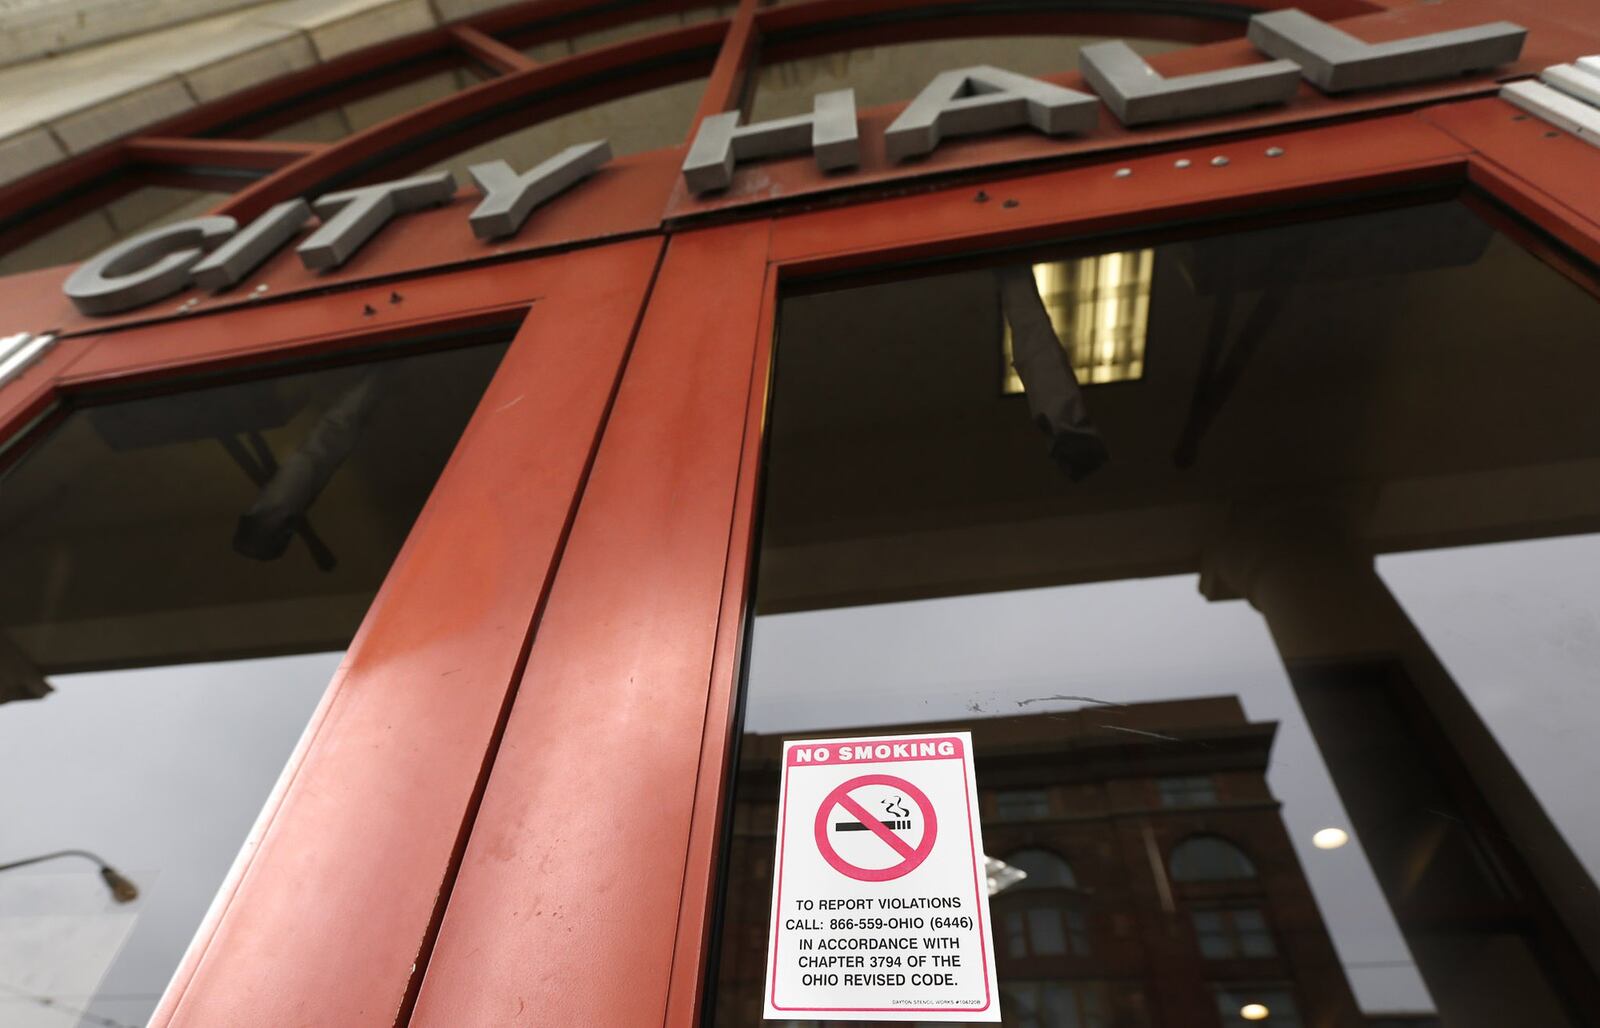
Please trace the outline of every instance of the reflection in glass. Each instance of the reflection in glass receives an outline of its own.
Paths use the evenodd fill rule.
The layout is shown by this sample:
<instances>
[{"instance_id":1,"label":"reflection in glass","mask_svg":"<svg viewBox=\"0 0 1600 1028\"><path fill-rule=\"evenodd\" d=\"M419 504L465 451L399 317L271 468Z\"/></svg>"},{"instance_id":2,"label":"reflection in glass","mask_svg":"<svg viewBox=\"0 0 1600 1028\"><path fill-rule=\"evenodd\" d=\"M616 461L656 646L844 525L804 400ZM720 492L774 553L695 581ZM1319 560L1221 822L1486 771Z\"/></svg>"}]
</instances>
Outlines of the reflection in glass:
<instances>
[{"instance_id":1,"label":"reflection in glass","mask_svg":"<svg viewBox=\"0 0 1600 1028\"><path fill-rule=\"evenodd\" d=\"M0 874L0 1023L10 1028L53 1028L80 1023L61 1010L83 1011L82 1024L144 1025L343 654L308 655L49 676L53 691L45 699L0 705L0 748L8 768L25 769L27 788L0 789L0 854L68 843L88 847L116 864L141 892L131 904L116 904L91 864L60 863Z\"/></svg>"},{"instance_id":2,"label":"reflection in glass","mask_svg":"<svg viewBox=\"0 0 1600 1028\"><path fill-rule=\"evenodd\" d=\"M997 793L995 797L995 817L1000 820L1034 820L1049 816L1050 810L1049 793L1044 790L1009 790Z\"/></svg>"},{"instance_id":3,"label":"reflection in glass","mask_svg":"<svg viewBox=\"0 0 1600 1028\"><path fill-rule=\"evenodd\" d=\"M1061 346L1066 352L1079 383L1094 384L1138 379L1143 374L1152 271L1153 252L1149 249L1036 264L1032 267L1036 286ZM1013 335L1009 323L1002 336L1003 393L1020 394L1025 388L1013 364Z\"/></svg>"},{"instance_id":4,"label":"reflection in glass","mask_svg":"<svg viewBox=\"0 0 1600 1028\"><path fill-rule=\"evenodd\" d=\"M1208 910L1194 910L1192 918L1200 950L1204 957L1215 960L1274 956L1276 951L1261 911L1254 908L1221 908Z\"/></svg>"},{"instance_id":5,"label":"reflection in glass","mask_svg":"<svg viewBox=\"0 0 1600 1028\"><path fill-rule=\"evenodd\" d=\"M1026 36L990 36L909 42L843 50L825 54L763 64L756 76L749 120L758 121L810 113L814 94L845 88L854 88L858 110L911 99L938 74L951 69L986 64L1024 75L1043 76L1076 71L1078 50L1110 37L1030 35ZM1125 39L1141 55L1151 55L1178 48L1185 44L1146 39Z\"/></svg>"},{"instance_id":6,"label":"reflection in glass","mask_svg":"<svg viewBox=\"0 0 1600 1028\"><path fill-rule=\"evenodd\" d=\"M541 42L524 48L524 53L543 64L588 51L642 37L730 16L735 4L712 4L654 17L634 20L608 28L577 33L558 39Z\"/></svg>"},{"instance_id":7,"label":"reflection in glass","mask_svg":"<svg viewBox=\"0 0 1600 1028\"><path fill-rule=\"evenodd\" d=\"M1049 981L1017 981L1002 986L1003 1009L1007 1011L1008 1023L1024 1028L1109 1028L1110 1023L1106 1020L1100 983L1085 982L1071 984Z\"/></svg>"},{"instance_id":8,"label":"reflection in glass","mask_svg":"<svg viewBox=\"0 0 1600 1028\"><path fill-rule=\"evenodd\" d=\"M1231 986L1216 988L1216 1005L1225 1028L1251 1028L1264 1025L1270 1028L1300 1028L1301 1022L1292 994L1286 989L1274 986L1246 987Z\"/></svg>"},{"instance_id":9,"label":"reflection in glass","mask_svg":"<svg viewBox=\"0 0 1600 1028\"><path fill-rule=\"evenodd\" d=\"M1007 855L1006 862L1025 873L1026 878L1015 887L1019 889L1073 888L1078 884L1070 866L1059 856L1044 849L1030 848L1016 851Z\"/></svg>"},{"instance_id":10,"label":"reflection in glass","mask_svg":"<svg viewBox=\"0 0 1600 1028\"><path fill-rule=\"evenodd\" d=\"M0 276L86 260L111 245L136 233L204 214L227 197L225 193L161 186L141 186L101 205L74 216L0 256ZM47 217L51 211L36 212L35 217Z\"/></svg>"},{"instance_id":11,"label":"reflection in glass","mask_svg":"<svg viewBox=\"0 0 1600 1028\"><path fill-rule=\"evenodd\" d=\"M473 164L502 158L518 169L529 168L572 145L603 139L609 140L613 154L619 156L684 144L705 85L705 79L695 79L642 91L587 106L567 114L550 117L454 155L429 167L428 171L449 169L459 182L471 182L468 170Z\"/></svg>"},{"instance_id":12,"label":"reflection in glass","mask_svg":"<svg viewBox=\"0 0 1600 1028\"><path fill-rule=\"evenodd\" d=\"M1007 937L1006 953L1014 959L1033 956L1088 955L1090 946L1087 923L1074 894L1078 883L1068 863L1056 854L1042 849L1028 848L1009 853L1005 862L1024 873L1025 877L1010 889L995 908L996 922L1004 926Z\"/></svg>"},{"instance_id":13,"label":"reflection in glass","mask_svg":"<svg viewBox=\"0 0 1600 1028\"><path fill-rule=\"evenodd\" d=\"M1255 865L1233 842L1217 836L1198 836L1184 840L1173 849L1169 859L1172 878L1178 882L1208 882L1247 879L1256 877Z\"/></svg>"},{"instance_id":14,"label":"reflection in glass","mask_svg":"<svg viewBox=\"0 0 1600 1028\"><path fill-rule=\"evenodd\" d=\"M1158 783L1161 805L1174 807L1205 806L1215 804L1218 800L1213 779L1209 776L1170 776L1161 778Z\"/></svg>"},{"instance_id":15,"label":"reflection in glass","mask_svg":"<svg viewBox=\"0 0 1600 1028\"><path fill-rule=\"evenodd\" d=\"M1578 1026L1600 1023L1600 911L1591 874L1600 846L1586 784L1600 772L1592 745L1600 617L1599 531L1600 303L1454 202L1428 202L1262 227L1191 230L1151 246L1143 373L1116 388L1081 391L1111 456L1093 475L1066 480L1025 409L994 390L1004 330L995 268L1016 267L1019 255L785 297L779 312L758 563L711 1024L735 1026L760 1020L780 743L797 737L971 729L988 854L1031 874L992 897L1003 1012L1009 1024L1070 1024L1094 1014L1110 1026ZM1047 794L1048 814L1033 817L1021 796ZM1335 849L1314 842L1329 827L1346 835ZM1024 254L1036 268L1060 254Z\"/></svg>"},{"instance_id":16,"label":"reflection in glass","mask_svg":"<svg viewBox=\"0 0 1600 1028\"><path fill-rule=\"evenodd\" d=\"M477 63L468 62L424 75L362 95L359 82L347 87L357 94L342 98L331 105L323 106L311 99L306 106L317 108L314 112L260 134L263 139L305 142L334 142L488 80L494 73Z\"/></svg>"},{"instance_id":17,"label":"reflection in glass","mask_svg":"<svg viewBox=\"0 0 1600 1028\"><path fill-rule=\"evenodd\" d=\"M56 861L0 872L0 1025L46 1028L69 1024L143 1024L159 998L501 357L503 344L490 342L229 382L175 385L152 395L98 397L70 409L41 439L24 440L0 479L0 671L0 744L10 785L0 789L0 864L54 850L83 848L117 867L139 890L132 902L118 903L92 860Z\"/></svg>"}]
</instances>

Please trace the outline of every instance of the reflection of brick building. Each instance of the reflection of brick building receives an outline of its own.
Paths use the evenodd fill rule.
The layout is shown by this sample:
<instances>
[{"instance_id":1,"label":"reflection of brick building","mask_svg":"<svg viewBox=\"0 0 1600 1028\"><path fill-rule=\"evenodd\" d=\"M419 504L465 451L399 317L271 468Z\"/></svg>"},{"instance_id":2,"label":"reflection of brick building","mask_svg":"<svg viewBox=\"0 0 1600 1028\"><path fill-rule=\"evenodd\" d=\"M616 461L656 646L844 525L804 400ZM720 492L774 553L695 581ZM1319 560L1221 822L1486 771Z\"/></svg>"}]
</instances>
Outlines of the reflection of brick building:
<instances>
[{"instance_id":1,"label":"reflection of brick building","mask_svg":"<svg viewBox=\"0 0 1600 1028\"><path fill-rule=\"evenodd\" d=\"M961 727L973 730L987 851L1030 875L991 900L1005 1024L1030 1028L1205 1028L1257 1025L1332 1028L1363 1023L1264 777L1276 725L1248 722L1236 697L1223 697L974 720L961 725L862 726L858 734L907 733ZM735 811L716 1024L729 1027L760 1024L781 738L754 735L744 738ZM1239 1013L1252 1002L1268 1008L1266 1018L1246 1021Z\"/></svg>"}]
</instances>

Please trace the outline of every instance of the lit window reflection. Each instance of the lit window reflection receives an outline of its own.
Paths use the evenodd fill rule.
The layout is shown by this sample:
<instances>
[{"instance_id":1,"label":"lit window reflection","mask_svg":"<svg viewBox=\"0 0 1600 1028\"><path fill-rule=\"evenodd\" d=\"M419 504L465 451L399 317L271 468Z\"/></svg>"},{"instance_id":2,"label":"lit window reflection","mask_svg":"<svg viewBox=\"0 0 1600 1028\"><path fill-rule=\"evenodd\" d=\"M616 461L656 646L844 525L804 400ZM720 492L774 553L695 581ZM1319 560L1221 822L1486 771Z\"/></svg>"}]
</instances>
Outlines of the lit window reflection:
<instances>
[{"instance_id":1,"label":"lit window reflection","mask_svg":"<svg viewBox=\"0 0 1600 1028\"><path fill-rule=\"evenodd\" d=\"M1096 384L1139 379L1143 375L1148 316L1155 251L1146 249L1033 265L1034 278L1058 338L1069 356L1075 374L1081 384ZM1003 335L1004 394L1021 394L1024 386L1012 365L1012 336L1008 325Z\"/></svg>"}]
</instances>

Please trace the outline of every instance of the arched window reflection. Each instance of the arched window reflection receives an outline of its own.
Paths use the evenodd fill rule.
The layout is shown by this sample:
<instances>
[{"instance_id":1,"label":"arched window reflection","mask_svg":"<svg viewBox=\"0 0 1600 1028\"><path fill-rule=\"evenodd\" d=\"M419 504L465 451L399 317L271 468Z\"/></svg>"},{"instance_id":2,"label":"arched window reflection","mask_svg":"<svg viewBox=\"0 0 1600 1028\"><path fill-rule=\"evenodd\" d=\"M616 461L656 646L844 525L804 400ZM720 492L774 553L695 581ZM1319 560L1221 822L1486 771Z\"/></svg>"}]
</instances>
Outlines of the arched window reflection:
<instances>
[{"instance_id":1,"label":"arched window reflection","mask_svg":"<svg viewBox=\"0 0 1600 1028\"><path fill-rule=\"evenodd\" d=\"M1026 878L1014 885L1013 890L1053 888L1077 888L1077 882L1071 867L1063 858L1043 849L1032 848L1017 851L1006 858L1006 863L1026 873Z\"/></svg>"},{"instance_id":2,"label":"arched window reflection","mask_svg":"<svg viewBox=\"0 0 1600 1028\"><path fill-rule=\"evenodd\" d=\"M1178 882L1204 882L1252 879L1257 876L1256 868L1247 855L1235 845L1221 836L1193 836L1179 843L1172 851L1169 862L1172 879Z\"/></svg>"},{"instance_id":3,"label":"arched window reflection","mask_svg":"<svg viewBox=\"0 0 1600 1028\"><path fill-rule=\"evenodd\" d=\"M1085 956L1091 951L1087 921L1082 909L1082 896L1072 867L1060 855L1041 849L1032 848L1016 851L1005 858L1006 863L1026 873L1026 877L997 898L999 918L1005 932L1005 952L1009 957L1018 959L1072 955Z\"/></svg>"},{"instance_id":4,"label":"arched window reflection","mask_svg":"<svg viewBox=\"0 0 1600 1028\"><path fill-rule=\"evenodd\" d=\"M1104 984L1099 982L1068 982L1012 979L1001 984L1002 1005L1006 1025L1018 1028L1107 1028L1110 1023L1107 1014L1108 1004Z\"/></svg>"}]
</instances>

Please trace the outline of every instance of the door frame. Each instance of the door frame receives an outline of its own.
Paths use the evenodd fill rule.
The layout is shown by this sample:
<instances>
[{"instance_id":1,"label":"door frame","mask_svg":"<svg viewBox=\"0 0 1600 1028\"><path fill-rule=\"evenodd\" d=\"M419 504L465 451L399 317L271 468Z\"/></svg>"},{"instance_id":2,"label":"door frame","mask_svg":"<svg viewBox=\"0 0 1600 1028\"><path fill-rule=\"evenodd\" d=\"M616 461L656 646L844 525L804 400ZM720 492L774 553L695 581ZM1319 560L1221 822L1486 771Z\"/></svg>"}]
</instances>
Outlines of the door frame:
<instances>
[{"instance_id":1,"label":"door frame","mask_svg":"<svg viewBox=\"0 0 1600 1028\"><path fill-rule=\"evenodd\" d=\"M1576 278L1600 258L1600 152L1492 98L1397 114L1133 150L1042 173L992 169L925 192L779 215L746 209L734 221L525 259L342 284L327 292L70 334L0 394L0 440L31 441L74 394L218 371L265 368L292 359L521 318L515 338L151 1023L193 1025L562 1023L696 1025L704 1003L732 756L779 288L797 280L1209 218L1274 212L1409 188L1458 187L1524 221L1519 242ZM594 782L620 783L636 847L617 849L616 810L598 817L582 801ZM406 649L417 624L443 607L458 619L449 645L417 654Z\"/></svg>"},{"instance_id":2,"label":"door frame","mask_svg":"<svg viewBox=\"0 0 1600 1028\"><path fill-rule=\"evenodd\" d=\"M151 1025L402 1024L409 1014L515 688L662 251L661 239L648 237L572 253L404 279L65 338L0 394L0 434L12 457L28 452L78 400L169 388L216 375L273 375L306 361L421 352L442 336L506 325L509 346L163 996Z\"/></svg>"},{"instance_id":3,"label":"door frame","mask_svg":"<svg viewBox=\"0 0 1600 1028\"><path fill-rule=\"evenodd\" d=\"M732 762L779 288L798 279L1240 215L1303 217L1310 206L1429 188L1459 189L1529 219L1533 230L1519 241L1571 276L1600 257L1600 219L1588 218L1579 169L1600 170L1600 154L1571 139L1563 181L1532 182L1504 163L1525 141L1475 138L1443 114L1461 106L1539 137L1500 100L1479 100L1421 111L1138 152L1067 169L1012 177L1000 172L924 193L682 232L673 237L553 590L545 625L508 725L505 750L490 779L413 1024L522 1023L696 1025L705 1004ZM582 816L581 789L619 774L640 789L608 819ZM681 387L690 380L724 398L743 384L737 409L711 412L687 401ZM616 823L633 825L649 847L604 855ZM614 705L655 703L667 696L657 718L594 717ZM554 780L562 785L529 801L528 784Z\"/></svg>"}]
</instances>

